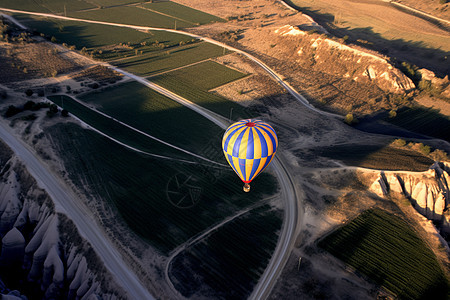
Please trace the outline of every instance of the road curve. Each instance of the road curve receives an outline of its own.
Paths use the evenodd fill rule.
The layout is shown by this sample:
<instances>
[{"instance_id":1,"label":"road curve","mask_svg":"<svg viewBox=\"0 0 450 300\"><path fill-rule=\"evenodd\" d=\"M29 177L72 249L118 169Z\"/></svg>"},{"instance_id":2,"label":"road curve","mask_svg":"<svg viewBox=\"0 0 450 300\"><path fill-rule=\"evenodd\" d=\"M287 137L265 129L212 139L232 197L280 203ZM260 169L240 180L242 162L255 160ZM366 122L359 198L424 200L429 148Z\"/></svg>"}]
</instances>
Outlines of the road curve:
<instances>
[{"instance_id":1,"label":"road curve","mask_svg":"<svg viewBox=\"0 0 450 300\"><path fill-rule=\"evenodd\" d=\"M300 94L278 75L277 73L264 63L252 55L246 52L212 39L198 35L179 30L170 29L154 27L132 25L109 22L90 20L68 17L45 13L30 12L0 7L0 10L16 13L26 14L46 17L67 20L104 25L129 28L138 30L142 30L165 31L185 35L205 41L238 53L248 58L259 65L261 67L278 83L286 89L295 99L314 112L336 118L341 118L343 116L319 110L309 103L309 101Z\"/></svg>"},{"instance_id":2,"label":"road curve","mask_svg":"<svg viewBox=\"0 0 450 300\"><path fill-rule=\"evenodd\" d=\"M0 120L0 139L4 141L15 153L25 165L30 173L36 180L39 186L44 189L52 199L55 204L56 211L62 212L74 221L81 235L90 242L91 246L102 259L105 266L116 279L117 283L121 285L131 299L154 299L138 278L135 273L131 271L113 244L104 236L104 232L96 223L90 211L79 199L64 182L54 176L45 164L38 159L28 146L14 136L4 122Z\"/></svg>"},{"instance_id":3,"label":"road curve","mask_svg":"<svg viewBox=\"0 0 450 300\"><path fill-rule=\"evenodd\" d=\"M303 213L301 207L299 207L299 194L296 190L296 187L288 171L281 160L281 153L279 153L272 163L271 168L273 168L279 180L285 204L285 215L282 229L276 249L266 269L250 297L252 299L264 299L268 297L277 279L288 259L296 237L299 230L299 212ZM121 24L72 18L42 13L36 13L0 8L0 10L15 12L83 22L131 28L139 30L155 30L171 32L182 34L197 38L223 47L241 54L252 60L264 69L270 76L287 90L292 96L309 109L317 113L334 117L342 118L342 116L321 111L312 106L306 99L297 92L268 66L258 59L251 55L243 51L212 39L181 31L176 30ZM123 72L127 75L150 87L154 88L167 96L180 103L189 107L224 129L228 128L229 123L226 119L173 93L158 86L154 85L150 82L138 76L125 72ZM147 291L148 297L139 297L134 299L153 299ZM132 278L136 278L134 273Z\"/></svg>"}]
</instances>

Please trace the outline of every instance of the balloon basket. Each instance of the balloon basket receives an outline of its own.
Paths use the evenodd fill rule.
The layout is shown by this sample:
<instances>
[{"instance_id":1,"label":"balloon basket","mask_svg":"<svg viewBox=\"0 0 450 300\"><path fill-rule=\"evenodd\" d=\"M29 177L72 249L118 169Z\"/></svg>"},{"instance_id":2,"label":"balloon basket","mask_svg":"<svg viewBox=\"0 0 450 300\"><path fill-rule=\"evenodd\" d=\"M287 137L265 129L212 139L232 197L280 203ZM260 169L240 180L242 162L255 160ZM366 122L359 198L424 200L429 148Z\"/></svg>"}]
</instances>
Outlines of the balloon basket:
<instances>
[{"instance_id":1,"label":"balloon basket","mask_svg":"<svg viewBox=\"0 0 450 300\"><path fill-rule=\"evenodd\" d=\"M243 191L245 192L249 192L250 190L250 185L248 183L245 183L244 187L243 185Z\"/></svg>"}]
</instances>

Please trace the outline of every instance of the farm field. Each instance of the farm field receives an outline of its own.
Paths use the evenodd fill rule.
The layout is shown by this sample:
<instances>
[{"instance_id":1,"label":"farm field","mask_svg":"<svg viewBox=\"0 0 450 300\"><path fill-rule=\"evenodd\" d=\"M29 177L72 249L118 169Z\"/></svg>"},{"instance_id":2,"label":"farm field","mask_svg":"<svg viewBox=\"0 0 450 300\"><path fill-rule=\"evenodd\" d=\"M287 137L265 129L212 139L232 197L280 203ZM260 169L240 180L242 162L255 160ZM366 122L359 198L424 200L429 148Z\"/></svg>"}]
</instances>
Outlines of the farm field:
<instances>
[{"instance_id":1,"label":"farm field","mask_svg":"<svg viewBox=\"0 0 450 300\"><path fill-rule=\"evenodd\" d=\"M132 6L121 6L119 7L111 7L103 9L78 12L72 12L67 16L77 18L101 21L107 22L124 24L141 26L165 28L175 29L175 22L176 24L176 29L179 29L188 27L192 27L192 24L188 22L184 22L180 20L144 9Z\"/></svg>"},{"instance_id":2,"label":"farm field","mask_svg":"<svg viewBox=\"0 0 450 300\"><path fill-rule=\"evenodd\" d=\"M93 3L100 6L109 6L120 5L131 4L141 2L137 0L89 0L90 3Z\"/></svg>"},{"instance_id":3,"label":"farm field","mask_svg":"<svg viewBox=\"0 0 450 300\"><path fill-rule=\"evenodd\" d=\"M98 93L94 92L80 97L80 100L90 105L94 105L101 111L114 118L156 137L166 141L172 144L193 152L198 153L205 144L212 143L219 152L221 145L221 138L224 131L217 126L213 126L207 119L184 106L160 94L137 82L130 82L106 89ZM225 164L225 158L221 158Z\"/></svg>"},{"instance_id":4,"label":"farm field","mask_svg":"<svg viewBox=\"0 0 450 300\"><path fill-rule=\"evenodd\" d=\"M181 159L192 160L192 157L182 152L147 137L121 124L90 109L75 101L71 97L60 95L62 96L48 96L47 98L59 106L61 106L75 116L94 128L110 136L115 139L128 145L149 153Z\"/></svg>"},{"instance_id":5,"label":"farm field","mask_svg":"<svg viewBox=\"0 0 450 300\"><path fill-rule=\"evenodd\" d=\"M185 297L198 296L206 294L216 299L247 299L257 281L265 269L269 259L276 246L277 234L281 227L281 213L267 205L256 209L232 221L200 242L189 247L174 258L169 268L169 276L177 290Z\"/></svg>"},{"instance_id":6,"label":"farm field","mask_svg":"<svg viewBox=\"0 0 450 300\"><path fill-rule=\"evenodd\" d=\"M245 111L244 107L238 104L213 93L207 92L209 90L238 79L248 76L239 72L217 63L210 61L206 61L197 64L148 78L153 82L170 90L187 99L221 115L228 118L230 117L230 111L232 108L232 119L250 117L249 111Z\"/></svg>"},{"instance_id":7,"label":"farm field","mask_svg":"<svg viewBox=\"0 0 450 300\"><path fill-rule=\"evenodd\" d=\"M111 63L129 72L145 77L157 74L200 61L230 53L228 50L226 51L221 47L205 42L199 42L201 43L190 44L163 51L136 56L128 59L124 59L117 61L112 61Z\"/></svg>"},{"instance_id":8,"label":"farm field","mask_svg":"<svg viewBox=\"0 0 450 300\"><path fill-rule=\"evenodd\" d=\"M98 6L92 5L89 1L77 0L41 0L37 1L31 0L2 0L0 3L0 7L29 11L36 12L53 13L64 12L64 6L67 12L71 11L89 9L95 8Z\"/></svg>"},{"instance_id":9,"label":"farm field","mask_svg":"<svg viewBox=\"0 0 450 300\"><path fill-rule=\"evenodd\" d=\"M144 3L143 7L165 14L169 15L178 19L186 21L191 23L194 25L201 25L213 22L223 22L224 20L215 16L208 14L174 2L166 1L166 2Z\"/></svg>"},{"instance_id":10,"label":"farm field","mask_svg":"<svg viewBox=\"0 0 450 300\"><path fill-rule=\"evenodd\" d=\"M90 130L84 129L74 124L67 123L52 126L46 130L63 161L71 180L81 188L87 188L96 195L112 204L129 227L165 255L188 239L236 212L260 201L263 196L275 193L278 188L275 179L266 172L262 174L254 181L252 193L246 195L242 191L242 184L230 168L213 168L207 165L192 165L151 158L129 150ZM175 184L177 181L183 182L187 181L187 186ZM187 202L181 202L182 196L187 196ZM273 243L276 243L277 236L273 236ZM197 131L190 135L201 135Z\"/></svg>"},{"instance_id":11,"label":"farm field","mask_svg":"<svg viewBox=\"0 0 450 300\"><path fill-rule=\"evenodd\" d=\"M346 30L350 36L353 30L358 37L370 41L376 41L377 37L396 42L406 42L445 51L450 51L450 40L444 41L446 32L422 20L416 18L398 10L390 4L382 1L362 1L356 2L348 0L340 0L331 2L324 0L290 0L289 2L301 8L305 13L309 13L316 21L333 23L337 28ZM411 26L414 26L415 30L411 30Z\"/></svg>"},{"instance_id":12,"label":"farm field","mask_svg":"<svg viewBox=\"0 0 450 300\"><path fill-rule=\"evenodd\" d=\"M154 52L161 51L161 43L168 47L179 46L180 43L185 43L192 42L192 38L187 36L174 33L159 31L151 31L147 33L132 29L112 26L54 19L15 14L14 17L31 29L43 33L49 37L54 36L58 43L65 43L69 45L75 45L77 49L81 49L85 47L90 51L95 51L95 59L101 59L106 60L122 58L128 56L136 56L136 49L143 53ZM119 44L126 44L126 46L119 46ZM101 49L102 54L98 53Z\"/></svg>"},{"instance_id":13,"label":"farm field","mask_svg":"<svg viewBox=\"0 0 450 300\"><path fill-rule=\"evenodd\" d=\"M411 228L411 226L401 219L380 209L370 209L346 225L335 231L320 241L318 245L351 266L391 292L400 299L448 299L450 291L448 280L442 270L434 254L415 232Z\"/></svg>"},{"instance_id":14,"label":"farm field","mask_svg":"<svg viewBox=\"0 0 450 300\"><path fill-rule=\"evenodd\" d=\"M368 145L356 145L339 145L328 147L315 148L313 152L321 156L342 161L345 165L355 166L380 170L384 170L427 171L434 161L418 152L386 146L384 147Z\"/></svg>"},{"instance_id":15,"label":"farm field","mask_svg":"<svg viewBox=\"0 0 450 300\"><path fill-rule=\"evenodd\" d=\"M414 108L404 108L397 111L397 116L394 118L386 118L385 121L414 132L450 141L450 120L447 116L440 114L439 111L431 108L419 107Z\"/></svg>"}]
</instances>

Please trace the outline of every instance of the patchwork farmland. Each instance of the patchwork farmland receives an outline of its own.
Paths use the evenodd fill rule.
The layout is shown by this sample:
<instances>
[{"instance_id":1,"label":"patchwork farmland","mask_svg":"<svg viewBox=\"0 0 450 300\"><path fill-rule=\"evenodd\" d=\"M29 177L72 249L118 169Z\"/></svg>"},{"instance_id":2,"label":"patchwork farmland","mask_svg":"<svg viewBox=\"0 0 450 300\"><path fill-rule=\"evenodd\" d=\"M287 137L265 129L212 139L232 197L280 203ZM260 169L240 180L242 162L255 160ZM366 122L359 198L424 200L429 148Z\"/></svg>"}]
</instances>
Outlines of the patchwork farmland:
<instances>
[{"instance_id":1,"label":"patchwork farmland","mask_svg":"<svg viewBox=\"0 0 450 300\"><path fill-rule=\"evenodd\" d=\"M222 261L221 254L211 247L218 242L242 253L246 253L257 244L259 248L247 262L252 271L242 275L240 280L230 281L230 286L242 295L248 295L265 269L276 246L282 221L281 211L271 202L278 201L278 181L268 171L258 176L251 194L241 193L241 182L227 165L220 148L223 130L202 116L137 82L125 82L109 87L102 87L78 96L52 95L49 99L103 135L71 123L53 125L45 131L62 160L70 180L79 188L99 199L98 207L106 206L117 213L117 220L121 220L159 255L166 257L194 237L206 232L213 226L225 222L223 226L205 235L205 245L189 249L189 255L200 256L207 252L218 256L204 263L204 276L208 276L208 272L220 273L223 265L240 266L244 256L236 255ZM70 49L75 49L93 59L106 61L126 71L149 79L193 102L228 118L232 110L234 118L252 116L252 112L222 97L212 94L209 90L248 76L209 59L232 53L224 48L183 35L160 31L141 31L103 25L14 14L21 23ZM97 5L105 5L104 9L85 10L67 6L67 16L156 27L179 28L223 20L172 2L148 3L143 7L131 6L109 7L109 1L91 1ZM213 164L159 142L120 123L119 121L166 142L218 163ZM246 235L233 236L228 233L244 223L253 224ZM185 271L175 263L171 266L170 273L178 274ZM149 154L145 155L122 146L108 137ZM211 283L211 288L217 288L217 283ZM230 269L224 276L233 275ZM224 292L217 289L217 296ZM41 5L40 11L47 12ZM172 281L177 277L170 275ZM105 217L106 226L110 225ZM96 214L103 216L100 210Z\"/></svg>"}]
</instances>

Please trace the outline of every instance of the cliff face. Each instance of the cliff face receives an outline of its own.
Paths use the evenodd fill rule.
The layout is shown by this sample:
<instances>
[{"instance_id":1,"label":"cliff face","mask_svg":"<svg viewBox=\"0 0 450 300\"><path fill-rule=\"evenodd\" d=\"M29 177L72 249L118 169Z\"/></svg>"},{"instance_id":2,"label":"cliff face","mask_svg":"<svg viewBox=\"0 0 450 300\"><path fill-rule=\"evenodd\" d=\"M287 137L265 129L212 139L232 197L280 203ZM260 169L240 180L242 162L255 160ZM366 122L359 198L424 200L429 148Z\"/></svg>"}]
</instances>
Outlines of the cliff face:
<instances>
[{"instance_id":1,"label":"cliff face","mask_svg":"<svg viewBox=\"0 0 450 300\"><path fill-rule=\"evenodd\" d=\"M291 49L298 54L298 61L303 64L307 64L315 70L332 75L351 79L357 82L366 83L373 83L381 89L387 92L398 93L408 92L416 87L414 83L405 75L386 60L380 56L343 44L319 34L309 34L295 26L285 25L274 32L287 39L295 37L297 44L296 49Z\"/></svg>"},{"instance_id":2,"label":"cliff face","mask_svg":"<svg viewBox=\"0 0 450 300\"><path fill-rule=\"evenodd\" d=\"M449 170L450 172L450 165L443 163L441 164L435 163L428 171L420 173L404 172L381 172L378 177L369 188L379 196L383 197L391 193L397 193L405 195L419 213L428 219L437 222L440 226L443 233L450 234L450 213L448 209L450 205L449 193L450 181Z\"/></svg>"},{"instance_id":3,"label":"cliff face","mask_svg":"<svg viewBox=\"0 0 450 300\"><path fill-rule=\"evenodd\" d=\"M116 287L111 276L107 274L105 269L88 245L78 234L74 224L64 215L55 213L52 202L45 192L37 187L33 179L13 156L8 160L0 160L0 215L0 234L1 242L0 265L0 277L4 283L0 282L0 294L5 297L21 297L20 293L38 299L118 299L123 297L123 292ZM12 288L20 291L11 292ZM69 239L61 237L70 235Z\"/></svg>"}]
</instances>

